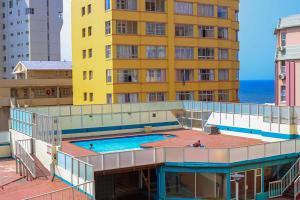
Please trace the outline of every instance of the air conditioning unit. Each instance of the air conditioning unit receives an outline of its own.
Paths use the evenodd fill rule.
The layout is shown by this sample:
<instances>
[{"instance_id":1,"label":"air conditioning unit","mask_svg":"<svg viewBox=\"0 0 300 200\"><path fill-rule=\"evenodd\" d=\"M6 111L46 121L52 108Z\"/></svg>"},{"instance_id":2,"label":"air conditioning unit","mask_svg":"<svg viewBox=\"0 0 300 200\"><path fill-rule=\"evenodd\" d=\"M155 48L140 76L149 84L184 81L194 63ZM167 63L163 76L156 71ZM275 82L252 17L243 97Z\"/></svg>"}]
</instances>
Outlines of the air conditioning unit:
<instances>
[{"instance_id":1,"label":"air conditioning unit","mask_svg":"<svg viewBox=\"0 0 300 200\"><path fill-rule=\"evenodd\" d=\"M209 135L219 134L219 131L216 125L208 125L204 127L205 134L206 133Z\"/></svg>"},{"instance_id":2,"label":"air conditioning unit","mask_svg":"<svg viewBox=\"0 0 300 200\"><path fill-rule=\"evenodd\" d=\"M280 74L279 75L279 79L283 80L286 79L286 74L282 73Z\"/></svg>"},{"instance_id":3,"label":"air conditioning unit","mask_svg":"<svg viewBox=\"0 0 300 200\"><path fill-rule=\"evenodd\" d=\"M281 52L285 50L285 47L284 46L280 46L279 48L279 52L280 50Z\"/></svg>"}]
</instances>

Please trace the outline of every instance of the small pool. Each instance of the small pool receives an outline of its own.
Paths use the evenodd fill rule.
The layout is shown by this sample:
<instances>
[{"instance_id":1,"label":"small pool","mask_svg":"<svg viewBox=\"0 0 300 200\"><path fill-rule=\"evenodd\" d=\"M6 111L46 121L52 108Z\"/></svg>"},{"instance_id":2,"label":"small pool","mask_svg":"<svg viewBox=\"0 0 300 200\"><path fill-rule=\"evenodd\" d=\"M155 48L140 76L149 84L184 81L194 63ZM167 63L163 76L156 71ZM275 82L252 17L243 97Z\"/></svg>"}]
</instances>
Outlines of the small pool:
<instances>
[{"instance_id":1,"label":"small pool","mask_svg":"<svg viewBox=\"0 0 300 200\"><path fill-rule=\"evenodd\" d=\"M147 143L148 143L165 140L168 139L176 137L171 135L155 134L150 134L152 135L148 135L132 136L115 138L88 140L71 142L74 144L80 147L101 153L106 152L122 151L126 150L141 149L141 145ZM93 148L91 150L90 148L90 144L93 144Z\"/></svg>"}]
</instances>

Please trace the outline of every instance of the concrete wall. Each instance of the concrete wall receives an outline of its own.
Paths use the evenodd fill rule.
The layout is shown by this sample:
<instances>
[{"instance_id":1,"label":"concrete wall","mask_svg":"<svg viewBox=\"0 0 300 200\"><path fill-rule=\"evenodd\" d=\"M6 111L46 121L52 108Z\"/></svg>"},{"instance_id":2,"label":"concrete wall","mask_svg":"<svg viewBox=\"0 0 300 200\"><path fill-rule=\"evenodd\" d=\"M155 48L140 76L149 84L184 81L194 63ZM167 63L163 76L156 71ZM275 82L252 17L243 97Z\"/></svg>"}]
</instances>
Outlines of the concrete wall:
<instances>
[{"instance_id":1,"label":"concrete wall","mask_svg":"<svg viewBox=\"0 0 300 200\"><path fill-rule=\"evenodd\" d=\"M18 132L11 129L10 128L11 141L11 145L12 155L14 156L16 151L15 146L15 141L17 140L21 140L30 139L32 138L24 134Z\"/></svg>"},{"instance_id":2,"label":"concrete wall","mask_svg":"<svg viewBox=\"0 0 300 200\"><path fill-rule=\"evenodd\" d=\"M49 144L39 140L34 140L33 147L34 145L34 151L36 156L45 167L50 171L51 171L51 168L50 168L52 161L52 156L53 158L52 151L52 145Z\"/></svg>"},{"instance_id":3,"label":"concrete wall","mask_svg":"<svg viewBox=\"0 0 300 200\"><path fill-rule=\"evenodd\" d=\"M236 114L212 113L207 122L207 124L211 124L220 126L220 132L223 134L227 134L236 136L240 136L258 139L261 139L265 141L279 141L283 139L287 139L291 136L291 129L290 125L284 124L272 123L264 122L263 117L261 116L256 116Z\"/></svg>"}]
</instances>

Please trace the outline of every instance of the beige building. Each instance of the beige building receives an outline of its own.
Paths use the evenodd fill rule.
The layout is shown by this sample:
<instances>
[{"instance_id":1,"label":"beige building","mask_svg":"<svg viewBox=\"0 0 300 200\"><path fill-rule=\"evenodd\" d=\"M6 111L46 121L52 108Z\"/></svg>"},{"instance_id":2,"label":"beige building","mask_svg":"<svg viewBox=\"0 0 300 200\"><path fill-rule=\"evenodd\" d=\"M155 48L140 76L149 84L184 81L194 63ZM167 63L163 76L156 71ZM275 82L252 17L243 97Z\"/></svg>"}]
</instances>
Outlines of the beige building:
<instances>
[{"instance_id":1,"label":"beige building","mask_svg":"<svg viewBox=\"0 0 300 200\"><path fill-rule=\"evenodd\" d=\"M4 131L8 129L9 110L11 106L21 107L25 107L61 105L71 105L72 103L72 64L71 62L49 61L27 61L23 62L19 62L12 72L17 80L0 80L0 131Z\"/></svg>"}]
</instances>

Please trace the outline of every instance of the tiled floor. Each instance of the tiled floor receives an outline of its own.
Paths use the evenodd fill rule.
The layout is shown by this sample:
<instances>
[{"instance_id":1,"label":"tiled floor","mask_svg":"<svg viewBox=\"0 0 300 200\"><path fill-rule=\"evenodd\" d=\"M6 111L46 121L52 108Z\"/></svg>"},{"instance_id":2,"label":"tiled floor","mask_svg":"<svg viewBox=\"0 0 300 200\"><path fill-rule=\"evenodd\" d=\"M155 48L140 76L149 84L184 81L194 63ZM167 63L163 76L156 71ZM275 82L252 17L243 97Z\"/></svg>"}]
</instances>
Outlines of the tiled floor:
<instances>
[{"instance_id":1,"label":"tiled floor","mask_svg":"<svg viewBox=\"0 0 300 200\"><path fill-rule=\"evenodd\" d=\"M31 181L27 181L24 179L19 180L10 184L6 186L2 189L0 187L0 200L14 200L21 199L32 196L38 195L67 187L69 186L56 178L53 183L51 180L51 177L44 177ZM20 178L20 175L16 174L15 165L15 160L11 159L7 159L3 160L0 160L0 185L7 183Z\"/></svg>"},{"instance_id":2,"label":"tiled floor","mask_svg":"<svg viewBox=\"0 0 300 200\"><path fill-rule=\"evenodd\" d=\"M179 130L162 131L151 133L149 134L158 134L156 133L174 135L177 137L173 138L156 142L144 144L143 147L181 147L188 146L195 143L200 140L202 145L203 145L207 148L226 148L241 147L260 144L263 144L263 141L255 139L251 139L243 137L239 137L224 135L208 135L204 133L199 131L181 129ZM71 140L64 140L62 144L62 149L63 151L72 155L77 156L95 155L96 153L92 151L82 148L72 144L71 141L76 141L73 139ZM123 135L119 135L101 136L92 138L92 139L96 139L116 137L125 137L124 133ZM145 135L147 133L138 133L134 134L126 134L126 136L141 134ZM75 140L83 140L87 139L90 140L91 138L78 138Z\"/></svg>"}]
</instances>

